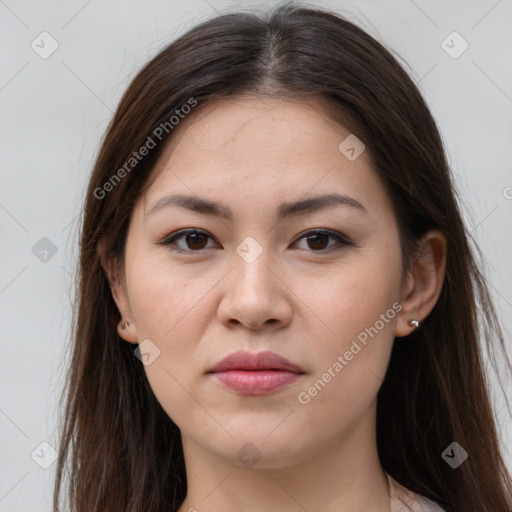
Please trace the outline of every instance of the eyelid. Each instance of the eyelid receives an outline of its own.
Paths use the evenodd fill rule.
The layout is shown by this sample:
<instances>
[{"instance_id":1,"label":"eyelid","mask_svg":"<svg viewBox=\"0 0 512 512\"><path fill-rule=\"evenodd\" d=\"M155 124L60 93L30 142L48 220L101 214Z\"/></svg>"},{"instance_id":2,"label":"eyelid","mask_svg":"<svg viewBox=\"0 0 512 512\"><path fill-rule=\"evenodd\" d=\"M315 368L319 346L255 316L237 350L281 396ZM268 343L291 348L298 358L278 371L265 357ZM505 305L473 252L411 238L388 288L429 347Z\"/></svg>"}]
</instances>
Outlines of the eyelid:
<instances>
[{"instance_id":1,"label":"eyelid","mask_svg":"<svg viewBox=\"0 0 512 512\"><path fill-rule=\"evenodd\" d=\"M355 245L347 236L340 232L327 228L311 228L299 234L293 243L295 243L305 238L309 235L313 236L317 234L324 234L337 240L337 244L330 248L316 251L310 250L307 252L321 254L326 254L338 249L340 249L344 246L353 246ZM156 243L158 245L171 246L176 240L180 239L188 234L198 234L206 236L211 239L216 240L213 236L205 230L197 228L185 228L174 232L167 236L161 241ZM187 253L202 253L205 249L194 250L186 249L182 249L174 246L171 250L176 252Z\"/></svg>"},{"instance_id":2,"label":"eyelid","mask_svg":"<svg viewBox=\"0 0 512 512\"><path fill-rule=\"evenodd\" d=\"M170 246L174 241L179 239L189 234L200 234L208 237L214 239L212 235L206 231L198 228L185 228L174 232L165 237L162 241L158 242L157 241L157 245ZM195 251L191 250L176 248L169 249L177 252L192 253L199 253L205 249Z\"/></svg>"}]
</instances>

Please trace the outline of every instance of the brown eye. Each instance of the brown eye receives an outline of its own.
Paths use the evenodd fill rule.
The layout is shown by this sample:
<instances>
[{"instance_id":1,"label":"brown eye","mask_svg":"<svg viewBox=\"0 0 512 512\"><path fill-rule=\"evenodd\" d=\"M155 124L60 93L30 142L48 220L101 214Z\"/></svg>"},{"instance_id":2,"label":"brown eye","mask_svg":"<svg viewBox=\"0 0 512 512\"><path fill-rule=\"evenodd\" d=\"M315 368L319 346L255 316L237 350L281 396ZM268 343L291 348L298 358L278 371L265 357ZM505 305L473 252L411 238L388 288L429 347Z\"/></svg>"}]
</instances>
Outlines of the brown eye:
<instances>
[{"instance_id":1,"label":"brown eye","mask_svg":"<svg viewBox=\"0 0 512 512\"><path fill-rule=\"evenodd\" d=\"M185 242L188 246L189 248L196 249L203 249L206 241L207 235L206 235L199 233L190 233L185 235Z\"/></svg>"},{"instance_id":2,"label":"brown eye","mask_svg":"<svg viewBox=\"0 0 512 512\"><path fill-rule=\"evenodd\" d=\"M306 237L310 248L317 250L325 249L328 245L330 236L324 233L320 233L312 235Z\"/></svg>"},{"instance_id":3,"label":"brown eye","mask_svg":"<svg viewBox=\"0 0 512 512\"><path fill-rule=\"evenodd\" d=\"M187 252L196 252L206 248L207 239L212 238L207 233L197 230L185 230L172 235L160 243L161 245L172 246L172 250ZM185 246L179 246L176 242L180 241L183 240Z\"/></svg>"},{"instance_id":4,"label":"brown eye","mask_svg":"<svg viewBox=\"0 0 512 512\"><path fill-rule=\"evenodd\" d=\"M309 249L310 249L314 252L319 252L328 251L334 247L352 245L352 244L347 238L336 232L328 230L313 230L304 234L299 240L305 239ZM329 247L329 239L333 239L337 242Z\"/></svg>"}]
</instances>

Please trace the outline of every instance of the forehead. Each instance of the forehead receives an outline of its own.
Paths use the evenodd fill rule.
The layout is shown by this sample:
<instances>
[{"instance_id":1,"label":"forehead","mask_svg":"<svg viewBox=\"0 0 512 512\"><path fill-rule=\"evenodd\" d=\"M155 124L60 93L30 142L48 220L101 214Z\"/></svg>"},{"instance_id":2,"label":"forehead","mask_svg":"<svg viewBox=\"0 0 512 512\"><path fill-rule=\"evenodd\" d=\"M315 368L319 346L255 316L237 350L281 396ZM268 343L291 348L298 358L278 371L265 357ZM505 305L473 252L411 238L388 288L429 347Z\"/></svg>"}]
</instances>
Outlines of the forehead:
<instances>
[{"instance_id":1,"label":"forehead","mask_svg":"<svg viewBox=\"0 0 512 512\"><path fill-rule=\"evenodd\" d=\"M326 115L326 107L317 100L302 101L246 96L229 99L221 99L205 105L183 119L177 127L167 148L167 154L172 152L174 160L184 155L189 157L191 151L206 151L212 154L221 153L227 158L235 156L244 149L249 150L256 148L262 152L261 159L285 152L299 154L331 144L345 137L351 132L333 121Z\"/></svg>"},{"instance_id":2,"label":"forehead","mask_svg":"<svg viewBox=\"0 0 512 512\"><path fill-rule=\"evenodd\" d=\"M254 198L272 192L280 202L284 193L295 198L305 195L311 188L313 192L326 192L338 187L342 193L358 194L361 201L376 201L383 192L383 188L372 168L370 155L364 150L355 160L349 160L338 148L351 134L350 130L333 121L327 114L324 105L317 101L296 101L256 97L242 97L218 100L198 107L177 125L150 177L150 185L144 198L146 211L166 191L173 190L205 196L209 193L224 197L244 191ZM377 190L370 191L372 181Z\"/></svg>"}]
</instances>

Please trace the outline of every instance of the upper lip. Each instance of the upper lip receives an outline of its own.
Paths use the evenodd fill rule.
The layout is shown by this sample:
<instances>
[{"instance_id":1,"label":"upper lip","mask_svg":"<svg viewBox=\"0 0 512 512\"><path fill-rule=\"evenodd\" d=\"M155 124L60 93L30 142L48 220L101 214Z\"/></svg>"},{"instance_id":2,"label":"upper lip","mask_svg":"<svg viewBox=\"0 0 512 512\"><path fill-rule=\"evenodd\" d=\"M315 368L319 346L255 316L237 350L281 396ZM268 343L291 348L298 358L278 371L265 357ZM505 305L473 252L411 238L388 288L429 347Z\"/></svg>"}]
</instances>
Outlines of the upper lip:
<instances>
[{"instance_id":1,"label":"upper lip","mask_svg":"<svg viewBox=\"0 0 512 512\"><path fill-rule=\"evenodd\" d=\"M230 354L217 363L208 373L216 373L234 370L277 370L293 372L299 374L304 373L301 368L294 364L284 357L277 354L271 351L265 351L257 353L252 353L245 351L239 351Z\"/></svg>"}]
</instances>

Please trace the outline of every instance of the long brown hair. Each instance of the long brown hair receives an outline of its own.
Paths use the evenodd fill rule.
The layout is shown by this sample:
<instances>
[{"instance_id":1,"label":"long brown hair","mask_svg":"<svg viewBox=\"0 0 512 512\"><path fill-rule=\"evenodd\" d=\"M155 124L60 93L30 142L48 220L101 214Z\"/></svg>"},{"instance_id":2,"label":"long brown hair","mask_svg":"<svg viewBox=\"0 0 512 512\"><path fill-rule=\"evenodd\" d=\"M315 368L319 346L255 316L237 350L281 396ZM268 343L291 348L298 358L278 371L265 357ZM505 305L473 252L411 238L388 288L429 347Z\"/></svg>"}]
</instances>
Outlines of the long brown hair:
<instances>
[{"instance_id":1,"label":"long brown hair","mask_svg":"<svg viewBox=\"0 0 512 512\"><path fill-rule=\"evenodd\" d=\"M133 206L148 183L149 175L165 143L174 135L169 120L181 106L195 102L200 106L215 99L249 93L292 99L320 99L333 117L363 141L392 201L400 231L404 270L412 263L416 241L430 228L439 228L448 240L445 282L438 302L421 327L405 339L395 341L388 370L377 398L377 446L383 468L402 485L437 502L449 512L505 512L512 509L512 482L501 454L483 362L483 346L495 362L498 348L510 366L499 321L488 292L479 251L461 218L460 201L453 186L443 144L434 120L416 85L390 51L360 28L337 14L322 10L283 5L259 16L248 13L225 14L203 22L163 49L135 77L125 93L106 132L91 175L83 211L78 274L72 326L72 359L62 400L61 434L53 510L58 512L67 467L67 509L76 512L147 512L176 511L186 498L187 486L180 431L158 403L131 345L120 338L116 330L120 317L100 261L98 244L122 267L127 230ZM470 457L455 470L440 455L454 441L468 452ZM134 165L130 159L150 138L158 144Z\"/></svg>"}]
</instances>

